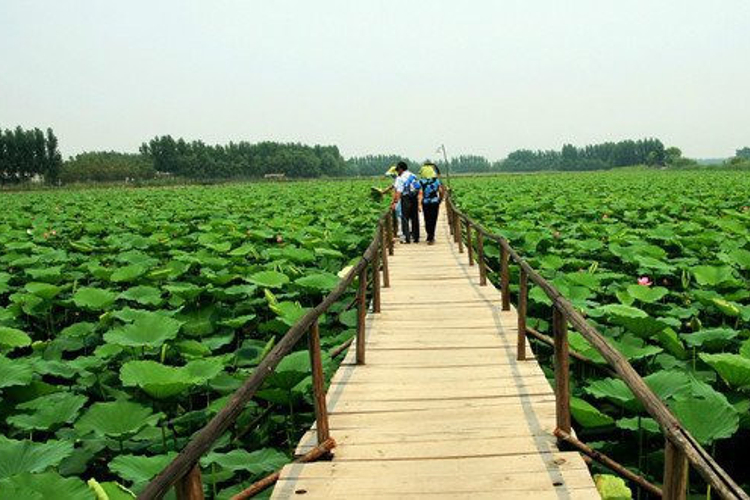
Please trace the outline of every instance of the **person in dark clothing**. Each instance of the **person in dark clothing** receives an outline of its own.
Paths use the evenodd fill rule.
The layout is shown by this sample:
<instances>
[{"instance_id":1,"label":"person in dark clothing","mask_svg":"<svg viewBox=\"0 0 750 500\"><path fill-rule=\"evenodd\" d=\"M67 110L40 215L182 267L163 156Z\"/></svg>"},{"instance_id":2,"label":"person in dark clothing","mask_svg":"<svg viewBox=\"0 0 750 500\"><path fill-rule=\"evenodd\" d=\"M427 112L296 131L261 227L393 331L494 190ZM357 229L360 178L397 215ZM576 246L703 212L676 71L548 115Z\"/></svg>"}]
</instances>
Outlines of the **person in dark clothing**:
<instances>
[{"instance_id":1,"label":"person in dark clothing","mask_svg":"<svg viewBox=\"0 0 750 500\"><path fill-rule=\"evenodd\" d=\"M438 216L440 204L445 196L445 188L440 181L436 165L426 162L420 171L422 191L422 202L428 246L434 244L436 223Z\"/></svg>"},{"instance_id":2,"label":"person in dark clothing","mask_svg":"<svg viewBox=\"0 0 750 500\"><path fill-rule=\"evenodd\" d=\"M395 209L396 205L400 202L402 218L402 231L404 238L403 243L410 243L413 239L414 243L419 243L420 236L419 217L419 213L422 209L422 195L421 184L416 175L409 172L408 167L405 162L399 162L396 168L399 175L396 180L394 186L394 194L391 209Z\"/></svg>"}]
</instances>

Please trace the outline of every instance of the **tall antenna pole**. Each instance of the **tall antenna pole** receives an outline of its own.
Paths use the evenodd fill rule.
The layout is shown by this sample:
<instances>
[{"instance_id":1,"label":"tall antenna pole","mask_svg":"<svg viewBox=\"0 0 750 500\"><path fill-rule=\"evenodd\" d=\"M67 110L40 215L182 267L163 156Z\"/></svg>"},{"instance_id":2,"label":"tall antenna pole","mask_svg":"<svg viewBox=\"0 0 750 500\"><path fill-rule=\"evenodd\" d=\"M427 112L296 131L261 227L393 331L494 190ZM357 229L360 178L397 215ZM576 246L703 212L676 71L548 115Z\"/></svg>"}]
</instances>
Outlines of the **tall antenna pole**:
<instances>
[{"instance_id":1,"label":"tall antenna pole","mask_svg":"<svg viewBox=\"0 0 750 500\"><path fill-rule=\"evenodd\" d=\"M444 144L441 144L440 148L438 149L442 150L443 157L445 162L446 170L446 178L449 189L450 187L450 168L447 156L446 150Z\"/></svg>"}]
</instances>

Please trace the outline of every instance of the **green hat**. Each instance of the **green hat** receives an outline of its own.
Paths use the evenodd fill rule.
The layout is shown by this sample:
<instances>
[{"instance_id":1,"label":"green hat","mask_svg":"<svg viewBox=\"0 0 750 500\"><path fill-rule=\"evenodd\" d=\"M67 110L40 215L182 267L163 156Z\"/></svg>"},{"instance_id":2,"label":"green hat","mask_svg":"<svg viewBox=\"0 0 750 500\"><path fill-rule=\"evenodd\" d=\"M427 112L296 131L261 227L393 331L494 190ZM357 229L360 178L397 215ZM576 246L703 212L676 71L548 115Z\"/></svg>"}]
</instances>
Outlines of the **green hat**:
<instances>
[{"instance_id":1,"label":"green hat","mask_svg":"<svg viewBox=\"0 0 750 500\"><path fill-rule=\"evenodd\" d=\"M398 175L398 173L395 165L392 165L385 173L384 175L386 176L393 177L397 177Z\"/></svg>"}]
</instances>

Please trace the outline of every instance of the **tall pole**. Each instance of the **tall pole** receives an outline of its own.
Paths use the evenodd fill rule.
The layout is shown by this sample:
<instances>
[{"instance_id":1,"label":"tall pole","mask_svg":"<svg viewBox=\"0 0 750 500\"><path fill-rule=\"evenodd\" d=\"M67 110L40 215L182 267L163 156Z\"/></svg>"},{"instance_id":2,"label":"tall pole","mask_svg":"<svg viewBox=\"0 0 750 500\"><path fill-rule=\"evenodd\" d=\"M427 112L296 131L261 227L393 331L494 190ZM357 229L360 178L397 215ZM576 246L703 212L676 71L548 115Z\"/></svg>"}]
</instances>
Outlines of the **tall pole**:
<instances>
[{"instance_id":1,"label":"tall pole","mask_svg":"<svg viewBox=\"0 0 750 500\"><path fill-rule=\"evenodd\" d=\"M450 187L450 169L446 151L444 144L441 144L440 148L439 148L442 152L446 168L446 178L449 189Z\"/></svg>"}]
</instances>

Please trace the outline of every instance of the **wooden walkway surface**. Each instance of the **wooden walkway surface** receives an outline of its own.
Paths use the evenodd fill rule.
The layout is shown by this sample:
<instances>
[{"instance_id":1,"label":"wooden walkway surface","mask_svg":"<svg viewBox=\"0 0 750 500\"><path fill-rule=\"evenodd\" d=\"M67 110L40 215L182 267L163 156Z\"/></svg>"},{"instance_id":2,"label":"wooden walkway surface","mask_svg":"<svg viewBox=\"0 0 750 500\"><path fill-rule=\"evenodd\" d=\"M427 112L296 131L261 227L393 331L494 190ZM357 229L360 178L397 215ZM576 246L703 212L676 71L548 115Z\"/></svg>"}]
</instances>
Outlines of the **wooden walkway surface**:
<instances>
[{"instance_id":1,"label":"wooden walkway surface","mask_svg":"<svg viewBox=\"0 0 750 500\"><path fill-rule=\"evenodd\" d=\"M410 498L430 496L442 498L491 498L560 499L599 498L587 466L577 452L559 452L553 433L555 426L555 401L552 389L534 358L516 362L517 319L515 310L501 312L499 291L490 284L480 288L477 269L470 266L450 241L445 215L441 212L436 245L399 245L390 261L390 287L382 290L382 313L368 315L366 365L354 364L354 345L332 380L327 397L331 435L337 442L332 461L286 465L271 498ZM317 444L314 429L303 436L296 452L302 454Z\"/></svg>"}]
</instances>

